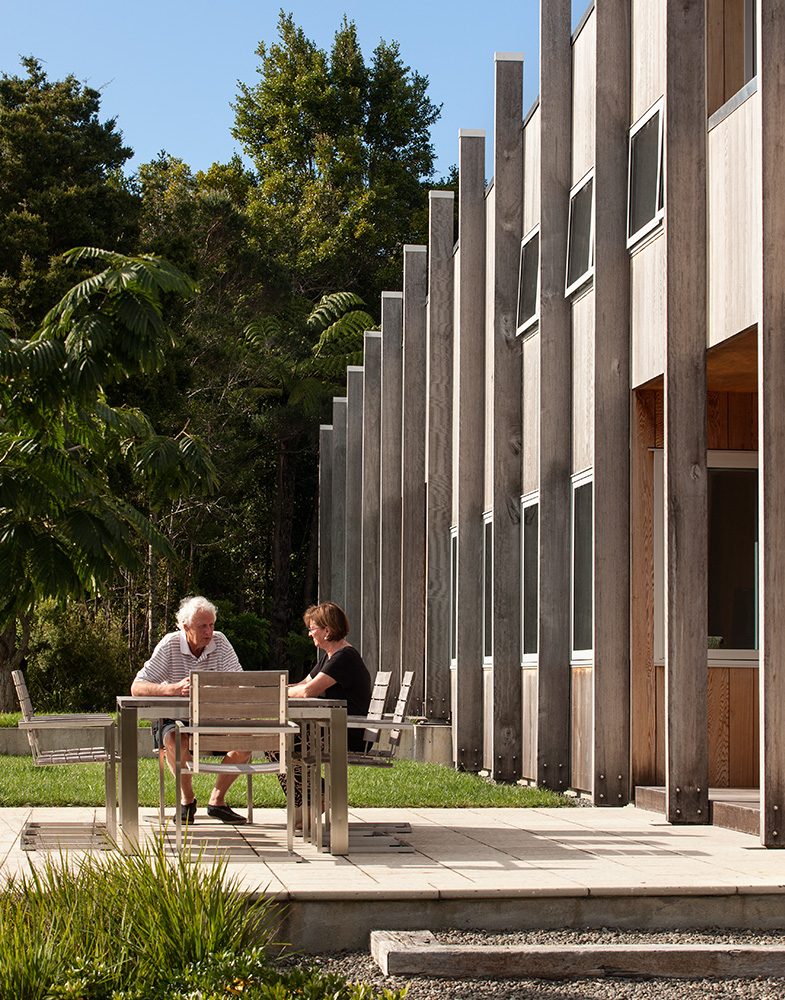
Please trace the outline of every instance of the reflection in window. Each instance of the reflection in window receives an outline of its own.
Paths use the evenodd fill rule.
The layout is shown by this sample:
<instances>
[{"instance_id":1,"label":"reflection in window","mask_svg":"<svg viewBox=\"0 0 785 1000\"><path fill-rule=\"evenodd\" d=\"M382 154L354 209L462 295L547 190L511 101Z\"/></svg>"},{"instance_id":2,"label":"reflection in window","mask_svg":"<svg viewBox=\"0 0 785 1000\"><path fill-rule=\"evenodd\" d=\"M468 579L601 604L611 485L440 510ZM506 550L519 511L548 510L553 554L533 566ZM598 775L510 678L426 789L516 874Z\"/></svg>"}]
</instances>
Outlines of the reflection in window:
<instances>
[{"instance_id":1,"label":"reflection in window","mask_svg":"<svg viewBox=\"0 0 785 1000\"><path fill-rule=\"evenodd\" d=\"M484 522L483 605L483 654L485 659L490 659L493 654L493 620L492 616L493 596L493 523L489 520Z\"/></svg>"},{"instance_id":2,"label":"reflection in window","mask_svg":"<svg viewBox=\"0 0 785 1000\"><path fill-rule=\"evenodd\" d=\"M523 626L522 643L522 653L525 655L538 653L538 574L539 552L539 507L537 502L524 507L522 513L522 622Z\"/></svg>"},{"instance_id":3,"label":"reflection in window","mask_svg":"<svg viewBox=\"0 0 785 1000\"><path fill-rule=\"evenodd\" d=\"M588 276L593 264L593 176L572 194L570 201L567 270L567 294L571 292L584 277Z\"/></svg>"},{"instance_id":4,"label":"reflection in window","mask_svg":"<svg viewBox=\"0 0 785 1000\"><path fill-rule=\"evenodd\" d=\"M758 502L757 469L724 469L710 468L708 472L708 622L709 646L716 649L756 649L758 645L757 631L758 531Z\"/></svg>"},{"instance_id":5,"label":"reflection in window","mask_svg":"<svg viewBox=\"0 0 785 1000\"><path fill-rule=\"evenodd\" d=\"M518 292L517 332L522 333L538 319L539 261L539 230L523 242L521 247Z\"/></svg>"},{"instance_id":6,"label":"reflection in window","mask_svg":"<svg viewBox=\"0 0 785 1000\"><path fill-rule=\"evenodd\" d=\"M450 546L450 659L452 663L457 659L457 530L451 531Z\"/></svg>"},{"instance_id":7,"label":"reflection in window","mask_svg":"<svg viewBox=\"0 0 785 1000\"><path fill-rule=\"evenodd\" d=\"M573 650L591 650L593 645L593 567L592 482L587 482L575 488L573 495Z\"/></svg>"},{"instance_id":8,"label":"reflection in window","mask_svg":"<svg viewBox=\"0 0 785 1000\"><path fill-rule=\"evenodd\" d=\"M629 156L628 226L628 244L650 230L661 218L664 206L662 122L660 109L652 113L630 133Z\"/></svg>"}]
</instances>

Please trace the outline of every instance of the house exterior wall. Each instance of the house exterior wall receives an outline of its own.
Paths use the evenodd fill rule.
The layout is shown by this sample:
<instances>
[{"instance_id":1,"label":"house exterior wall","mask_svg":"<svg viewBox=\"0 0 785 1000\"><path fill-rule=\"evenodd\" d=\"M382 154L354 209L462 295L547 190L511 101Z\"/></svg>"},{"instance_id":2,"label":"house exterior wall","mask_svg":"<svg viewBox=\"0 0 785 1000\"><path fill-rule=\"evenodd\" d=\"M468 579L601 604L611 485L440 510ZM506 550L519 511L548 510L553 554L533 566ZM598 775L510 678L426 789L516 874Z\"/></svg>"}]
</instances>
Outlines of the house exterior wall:
<instances>
[{"instance_id":1,"label":"house exterior wall","mask_svg":"<svg viewBox=\"0 0 785 1000\"><path fill-rule=\"evenodd\" d=\"M761 452L760 538L778 539L785 454L778 413L784 271L779 259L785 234L785 209L773 179L777 151L785 144L785 123L775 114L784 57L770 43L758 60L758 73L715 110L707 108L707 82L737 80L740 67L714 64L727 56L716 42L716 0L705 6L672 0L594 0L572 37L570 0L542 4L539 97L524 119L515 58L497 54L493 182L484 186L484 136L477 131L461 131L458 242L452 255L445 221L430 249L447 270L429 272L430 296L442 295L441 324L451 344L450 384L429 369L424 394L450 412L448 421L427 416L426 498L436 452L444 453L446 474L440 542L425 532L425 632L421 687L425 714L452 722L455 766L584 793L599 805L629 802L636 784L664 783L672 823L707 822L709 784L754 784L759 769L765 779L762 842L775 844L782 803L779 742L774 739L781 683L775 667L774 601L784 578L785 545L760 545L763 566L757 625L768 668L752 649L743 663L711 652L707 639L709 470ZM592 178L591 268L567 293L570 198L585 179ZM536 311L518 322L518 254L537 235ZM341 516L341 407L325 440L325 483L331 483L331 517ZM653 217L633 234L628 201L656 174ZM785 39L785 1L758 0L758 30ZM323 531L331 541L331 579L341 585L340 530ZM654 146L634 145L640 129L652 120L662 127ZM536 504L536 531L522 551L521 519ZM631 148L647 150L649 174L633 174ZM577 642L580 603L588 601L589 629ZM433 419L443 436L429 436Z\"/></svg>"}]
</instances>

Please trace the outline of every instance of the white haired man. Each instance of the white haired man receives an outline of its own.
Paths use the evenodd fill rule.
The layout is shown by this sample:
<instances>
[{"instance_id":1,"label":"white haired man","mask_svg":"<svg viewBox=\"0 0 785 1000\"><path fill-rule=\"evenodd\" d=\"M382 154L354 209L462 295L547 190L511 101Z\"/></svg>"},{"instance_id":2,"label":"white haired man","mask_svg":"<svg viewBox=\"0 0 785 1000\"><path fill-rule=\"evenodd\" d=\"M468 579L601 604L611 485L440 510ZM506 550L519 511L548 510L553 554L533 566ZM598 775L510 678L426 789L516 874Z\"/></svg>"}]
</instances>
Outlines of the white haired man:
<instances>
[{"instance_id":1,"label":"white haired man","mask_svg":"<svg viewBox=\"0 0 785 1000\"><path fill-rule=\"evenodd\" d=\"M231 644L224 634L214 629L217 612L215 606L201 595L182 600L177 616L178 630L164 635L131 684L131 695L162 696L181 696L189 694L191 669L226 671L239 671L243 669ZM225 804L225 794L237 775L219 774L207 805L207 816L235 825L244 824L247 820ZM182 771L180 814L184 822L193 821L197 808L191 775ZM162 741L170 769L174 773L176 723L170 719L164 719L156 740ZM229 763L246 763L250 756L247 752L228 751L223 759ZM186 736L181 738L182 761L191 760Z\"/></svg>"}]
</instances>

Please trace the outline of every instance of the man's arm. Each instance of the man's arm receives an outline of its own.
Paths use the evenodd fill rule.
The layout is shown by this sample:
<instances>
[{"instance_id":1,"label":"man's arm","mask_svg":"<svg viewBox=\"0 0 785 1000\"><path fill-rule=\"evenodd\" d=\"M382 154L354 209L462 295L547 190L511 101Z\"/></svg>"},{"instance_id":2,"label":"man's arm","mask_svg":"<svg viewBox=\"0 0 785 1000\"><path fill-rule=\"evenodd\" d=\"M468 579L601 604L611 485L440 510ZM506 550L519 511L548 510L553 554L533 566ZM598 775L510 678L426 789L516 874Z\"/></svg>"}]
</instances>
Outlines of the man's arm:
<instances>
[{"instance_id":1,"label":"man's arm","mask_svg":"<svg viewBox=\"0 0 785 1000\"><path fill-rule=\"evenodd\" d=\"M144 680L136 679L132 682L131 689L131 695L136 696L181 696L188 695L190 688L190 677L186 677L175 683L156 683Z\"/></svg>"},{"instance_id":2,"label":"man's arm","mask_svg":"<svg viewBox=\"0 0 785 1000\"><path fill-rule=\"evenodd\" d=\"M292 698L313 698L318 697L325 691L337 682L324 672L320 672L314 677L306 677L303 681L288 686L288 696Z\"/></svg>"}]
</instances>

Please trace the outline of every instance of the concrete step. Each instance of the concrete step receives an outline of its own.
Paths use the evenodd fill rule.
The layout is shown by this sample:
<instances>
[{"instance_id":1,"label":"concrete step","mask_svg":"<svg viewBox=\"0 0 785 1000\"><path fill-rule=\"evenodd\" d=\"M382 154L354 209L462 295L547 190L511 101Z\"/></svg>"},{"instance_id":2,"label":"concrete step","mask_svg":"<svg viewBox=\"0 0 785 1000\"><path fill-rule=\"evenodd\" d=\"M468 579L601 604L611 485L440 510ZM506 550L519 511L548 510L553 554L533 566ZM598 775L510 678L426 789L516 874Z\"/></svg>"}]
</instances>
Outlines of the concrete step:
<instances>
[{"instance_id":1,"label":"concrete step","mask_svg":"<svg viewBox=\"0 0 785 1000\"><path fill-rule=\"evenodd\" d=\"M760 818L759 795L757 789L709 789L709 821L712 825L758 837L760 832ZM666 789L661 786L636 786L634 799L636 807L649 811L666 814Z\"/></svg>"},{"instance_id":2,"label":"concrete step","mask_svg":"<svg viewBox=\"0 0 785 1000\"><path fill-rule=\"evenodd\" d=\"M418 976L428 978L511 978L556 979L646 976L660 978L699 979L714 977L734 977L743 978L785 975L785 946L762 945L684 944L597 944L568 947L564 945L530 945L488 946L448 945L439 943L430 931L372 931L371 936L371 954L385 975Z\"/></svg>"}]
</instances>

